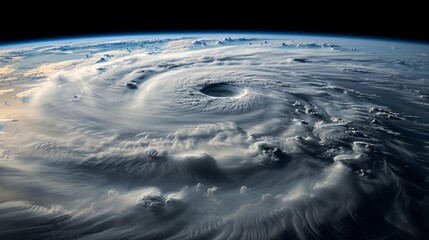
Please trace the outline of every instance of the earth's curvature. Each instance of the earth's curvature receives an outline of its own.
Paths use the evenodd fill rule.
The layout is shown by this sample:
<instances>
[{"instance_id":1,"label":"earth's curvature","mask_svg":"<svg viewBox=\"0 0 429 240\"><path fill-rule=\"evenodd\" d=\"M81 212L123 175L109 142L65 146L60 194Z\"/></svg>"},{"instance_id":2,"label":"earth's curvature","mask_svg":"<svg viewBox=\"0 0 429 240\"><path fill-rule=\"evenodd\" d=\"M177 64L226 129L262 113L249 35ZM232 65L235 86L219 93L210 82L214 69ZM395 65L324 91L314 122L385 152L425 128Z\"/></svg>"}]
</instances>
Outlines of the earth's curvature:
<instances>
[{"instance_id":1,"label":"earth's curvature","mask_svg":"<svg viewBox=\"0 0 429 240\"><path fill-rule=\"evenodd\" d=\"M314 36L260 35L185 34L79 39L1 46L0 55L0 239L428 239L429 230L429 45L403 42Z\"/></svg>"}]
</instances>

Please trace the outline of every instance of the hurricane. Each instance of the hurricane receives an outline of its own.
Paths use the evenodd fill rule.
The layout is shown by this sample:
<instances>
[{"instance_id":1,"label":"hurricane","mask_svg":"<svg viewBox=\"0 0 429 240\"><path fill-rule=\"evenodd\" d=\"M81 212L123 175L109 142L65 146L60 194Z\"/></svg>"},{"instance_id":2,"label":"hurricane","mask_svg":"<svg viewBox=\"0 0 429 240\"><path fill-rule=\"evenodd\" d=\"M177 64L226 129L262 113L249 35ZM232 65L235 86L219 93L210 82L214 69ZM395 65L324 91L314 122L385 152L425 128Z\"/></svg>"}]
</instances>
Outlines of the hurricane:
<instances>
[{"instance_id":1,"label":"hurricane","mask_svg":"<svg viewBox=\"0 0 429 240\"><path fill-rule=\"evenodd\" d=\"M429 233L429 45L391 41L312 36L264 35L185 35L135 36L58 41L0 48L0 222L0 236L9 239L428 239Z\"/></svg>"}]
</instances>

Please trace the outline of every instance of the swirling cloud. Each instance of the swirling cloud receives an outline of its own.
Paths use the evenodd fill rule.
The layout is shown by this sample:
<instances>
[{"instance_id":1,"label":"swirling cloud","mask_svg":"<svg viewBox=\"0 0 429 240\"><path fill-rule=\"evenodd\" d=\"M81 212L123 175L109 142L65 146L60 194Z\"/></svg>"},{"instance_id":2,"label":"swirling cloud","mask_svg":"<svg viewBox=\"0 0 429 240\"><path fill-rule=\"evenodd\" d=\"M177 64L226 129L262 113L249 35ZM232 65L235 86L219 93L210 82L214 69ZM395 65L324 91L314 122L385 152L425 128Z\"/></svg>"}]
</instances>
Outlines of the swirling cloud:
<instances>
[{"instance_id":1,"label":"swirling cloud","mask_svg":"<svg viewBox=\"0 0 429 240\"><path fill-rule=\"evenodd\" d=\"M132 40L80 44L74 43L37 48L38 54L63 54L72 59L45 64L22 72L23 76L43 75L42 79L28 86L20 85L10 108L24 109L13 114L19 121L14 125L6 121L0 122L3 131L14 136L5 146L9 160L0 167L0 191L5 193L0 206L0 223L5 223L11 231L0 228L0 235L15 236L57 237L107 239L123 238L162 239L204 239L363 238L403 237L422 238L426 233L422 225L415 225L416 219L427 219L427 191L421 189L427 170L414 170L428 157L426 145L429 131L426 124L414 120L419 117L427 120L427 113L404 109L398 101L382 100L402 91L397 89L401 76L420 78L428 75L425 71L414 73L407 70L396 73L395 60L385 52L370 53L356 49L349 40L333 39L336 44L271 38L221 38L212 36L207 38ZM426 106L420 92L403 98L421 108ZM99 51L85 54L85 59L73 59L79 51ZM380 50L379 42L366 41L368 48ZM428 59L413 64L420 69L428 66ZM420 198L413 198L410 186ZM399 169L405 161L408 170ZM407 180L412 171L416 179ZM27 98L20 104L15 98ZM411 135L411 131L420 131L419 135ZM0 93L10 93L9 88Z\"/></svg>"}]
</instances>

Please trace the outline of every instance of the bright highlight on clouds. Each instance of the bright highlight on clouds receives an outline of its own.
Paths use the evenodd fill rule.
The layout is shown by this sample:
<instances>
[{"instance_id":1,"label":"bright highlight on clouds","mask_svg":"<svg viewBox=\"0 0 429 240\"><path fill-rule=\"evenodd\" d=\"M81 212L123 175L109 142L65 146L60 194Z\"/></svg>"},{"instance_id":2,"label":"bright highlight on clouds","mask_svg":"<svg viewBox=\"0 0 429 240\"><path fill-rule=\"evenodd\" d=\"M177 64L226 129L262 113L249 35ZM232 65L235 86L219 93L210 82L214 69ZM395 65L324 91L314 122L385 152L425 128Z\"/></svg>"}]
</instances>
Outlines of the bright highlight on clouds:
<instances>
[{"instance_id":1,"label":"bright highlight on clouds","mask_svg":"<svg viewBox=\"0 0 429 240\"><path fill-rule=\"evenodd\" d=\"M4 89L0 90L0 96L5 94L8 93L14 92L14 91L13 87L12 89Z\"/></svg>"},{"instance_id":2,"label":"bright highlight on clouds","mask_svg":"<svg viewBox=\"0 0 429 240\"><path fill-rule=\"evenodd\" d=\"M0 76L3 75L5 75L13 73L15 70L15 68L13 66L9 65L1 67L0 68Z\"/></svg>"},{"instance_id":3,"label":"bright highlight on clouds","mask_svg":"<svg viewBox=\"0 0 429 240\"><path fill-rule=\"evenodd\" d=\"M74 60L71 60L67 61L61 61L63 62L44 64L39 66L33 69L26 71L23 75L26 77L44 77L64 69L71 66L79 61Z\"/></svg>"},{"instance_id":4,"label":"bright highlight on clouds","mask_svg":"<svg viewBox=\"0 0 429 240\"><path fill-rule=\"evenodd\" d=\"M29 80L1 90L0 95L13 92L0 111L16 111L13 118L0 119L0 157L9 160L0 163L0 220L12 227L0 228L0 237L96 239L345 239L377 239L390 237L402 239L420 239L426 234L424 224L417 223L416 219L428 220L428 195L424 188L428 174L427 149L429 111L427 97L429 88L422 83L428 76L429 59L420 54L429 52L429 47L406 45L393 49L380 42L359 41L359 48L354 40L269 36L219 37L213 36L111 41L105 40L38 47L28 52L60 61L44 63L22 72L22 78ZM23 62L32 60L23 56Z\"/></svg>"}]
</instances>

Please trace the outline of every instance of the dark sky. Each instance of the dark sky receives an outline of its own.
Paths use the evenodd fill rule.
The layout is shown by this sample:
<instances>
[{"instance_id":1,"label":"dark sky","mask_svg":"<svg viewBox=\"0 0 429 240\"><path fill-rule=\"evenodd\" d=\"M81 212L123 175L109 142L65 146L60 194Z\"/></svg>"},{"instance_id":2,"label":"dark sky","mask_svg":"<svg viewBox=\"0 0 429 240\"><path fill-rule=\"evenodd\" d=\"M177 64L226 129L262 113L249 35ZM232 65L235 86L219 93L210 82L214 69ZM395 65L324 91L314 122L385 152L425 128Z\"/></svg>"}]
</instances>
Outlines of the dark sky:
<instances>
[{"instance_id":1,"label":"dark sky","mask_svg":"<svg viewBox=\"0 0 429 240\"><path fill-rule=\"evenodd\" d=\"M249 11L243 2L243 9L237 8L233 9L223 6L210 6L216 1L199 3L204 9L192 9L196 6L178 6L188 8L186 11L175 10L175 6L170 6L169 11L160 10L169 3L159 1L159 5L151 6L127 5L117 2L108 9L88 8L82 5L72 7L66 6L33 11L31 6L26 7L27 12L15 11L10 11L0 16L1 26L0 43L9 42L35 40L47 38L57 38L86 36L102 34L168 32L173 31L178 32L185 31L189 32L200 31L208 32L213 31L246 31L321 34L335 34L349 36L365 36L400 39L429 42L429 38L426 24L427 20L424 6L408 5L393 5L383 9L373 9L369 4L358 8L349 2L342 6L327 2L323 8L304 6L285 6L268 3L269 7L252 6ZM304 5L311 5L311 1L306 1ZM22 21L14 21L21 18L26 18Z\"/></svg>"}]
</instances>

